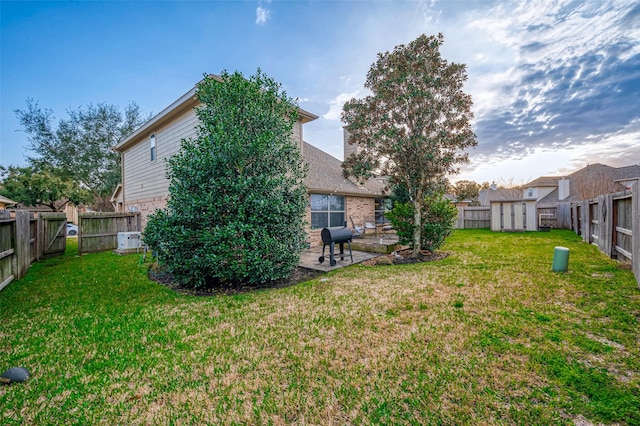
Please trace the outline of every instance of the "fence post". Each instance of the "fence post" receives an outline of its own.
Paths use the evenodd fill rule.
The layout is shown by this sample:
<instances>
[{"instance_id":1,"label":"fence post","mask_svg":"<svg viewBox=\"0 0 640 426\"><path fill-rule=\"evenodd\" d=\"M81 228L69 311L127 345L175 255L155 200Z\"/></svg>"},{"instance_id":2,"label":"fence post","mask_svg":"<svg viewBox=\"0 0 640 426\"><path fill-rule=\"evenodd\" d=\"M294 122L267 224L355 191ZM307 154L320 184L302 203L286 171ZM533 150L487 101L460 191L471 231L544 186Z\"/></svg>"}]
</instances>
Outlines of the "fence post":
<instances>
[{"instance_id":1,"label":"fence post","mask_svg":"<svg viewBox=\"0 0 640 426\"><path fill-rule=\"evenodd\" d=\"M613 234L612 236L613 228L612 222L613 212L613 194L607 194L598 197L598 244L600 251L607 255L610 259L612 255L612 242Z\"/></svg>"},{"instance_id":2,"label":"fence post","mask_svg":"<svg viewBox=\"0 0 640 426\"><path fill-rule=\"evenodd\" d=\"M23 210L17 210L15 217L15 240L16 268L15 275L16 279L22 278L26 273L31 262L30 241L30 212Z\"/></svg>"},{"instance_id":3,"label":"fence post","mask_svg":"<svg viewBox=\"0 0 640 426\"><path fill-rule=\"evenodd\" d=\"M78 217L77 221L78 229L77 239L78 243L78 256L82 255L83 251L83 235L82 231L83 227L83 219L82 214L79 214Z\"/></svg>"},{"instance_id":4,"label":"fence post","mask_svg":"<svg viewBox=\"0 0 640 426\"><path fill-rule=\"evenodd\" d=\"M37 253L36 260L38 261L43 258L44 248L44 224L41 213L37 213L37 231L36 235L37 245Z\"/></svg>"},{"instance_id":5,"label":"fence post","mask_svg":"<svg viewBox=\"0 0 640 426\"><path fill-rule=\"evenodd\" d=\"M634 274L639 287L640 287L640 180L636 180L632 185L632 265Z\"/></svg>"},{"instance_id":6,"label":"fence post","mask_svg":"<svg viewBox=\"0 0 640 426\"><path fill-rule=\"evenodd\" d=\"M564 202L557 205L557 211L556 215L559 229L572 229L571 220L571 206L569 202Z\"/></svg>"},{"instance_id":7,"label":"fence post","mask_svg":"<svg viewBox=\"0 0 640 426\"><path fill-rule=\"evenodd\" d=\"M463 221L464 215L464 207L462 206L457 206L457 213L458 213L454 228L459 229L463 229L464 225Z\"/></svg>"},{"instance_id":8,"label":"fence post","mask_svg":"<svg viewBox=\"0 0 640 426\"><path fill-rule=\"evenodd\" d=\"M590 217L590 207L589 200L583 200L581 203L581 213L582 237L585 242L590 243L590 230L591 226Z\"/></svg>"}]
</instances>

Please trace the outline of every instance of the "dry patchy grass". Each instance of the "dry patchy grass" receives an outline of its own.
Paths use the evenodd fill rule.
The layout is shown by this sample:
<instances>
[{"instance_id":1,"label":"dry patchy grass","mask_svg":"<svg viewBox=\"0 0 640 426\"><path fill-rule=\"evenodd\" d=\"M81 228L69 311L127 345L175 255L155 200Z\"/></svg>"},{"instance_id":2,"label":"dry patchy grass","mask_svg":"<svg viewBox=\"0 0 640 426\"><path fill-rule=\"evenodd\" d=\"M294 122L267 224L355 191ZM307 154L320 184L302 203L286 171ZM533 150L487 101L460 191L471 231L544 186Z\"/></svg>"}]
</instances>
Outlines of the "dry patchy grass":
<instances>
[{"instance_id":1,"label":"dry patchy grass","mask_svg":"<svg viewBox=\"0 0 640 426\"><path fill-rule=\"evenodd\" d=\"M80 257L69 256L34 266L27 277L0 293L0 368L24 364L34 375L28 383L0 388L1 423L130 424L565 424L592 422L640 424L637 408L640 401L640 298L632 272L623 270L569 232L498 234L485 231L458 231L444 248L451 255L445 260L415 265L353 266L293 287L211 297L184 296L149 281L135 256L122 258L109 253ZM549 271L555 244L571 248L570 273L560 274Z\"/></svg>"}]
</instances>

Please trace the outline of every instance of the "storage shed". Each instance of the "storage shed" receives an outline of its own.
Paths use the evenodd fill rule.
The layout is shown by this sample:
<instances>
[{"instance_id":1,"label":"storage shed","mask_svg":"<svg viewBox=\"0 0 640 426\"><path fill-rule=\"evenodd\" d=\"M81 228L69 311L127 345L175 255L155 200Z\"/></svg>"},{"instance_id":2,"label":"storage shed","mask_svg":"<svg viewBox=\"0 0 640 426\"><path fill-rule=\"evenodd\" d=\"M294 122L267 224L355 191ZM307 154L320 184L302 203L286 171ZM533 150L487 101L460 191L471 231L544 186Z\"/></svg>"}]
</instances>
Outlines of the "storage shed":
<instances>
[{"instance_id":1,"label":"storage shed","mask_svg":"<svg viewBox=\"0 0 640 426\"><path fill-rule=\"evenodd\" d=\"M536 204L536 199L518 199L516 200L501 200L491 201L491 231L509 232L537 231Z\"/></svg>"}]
</instances>

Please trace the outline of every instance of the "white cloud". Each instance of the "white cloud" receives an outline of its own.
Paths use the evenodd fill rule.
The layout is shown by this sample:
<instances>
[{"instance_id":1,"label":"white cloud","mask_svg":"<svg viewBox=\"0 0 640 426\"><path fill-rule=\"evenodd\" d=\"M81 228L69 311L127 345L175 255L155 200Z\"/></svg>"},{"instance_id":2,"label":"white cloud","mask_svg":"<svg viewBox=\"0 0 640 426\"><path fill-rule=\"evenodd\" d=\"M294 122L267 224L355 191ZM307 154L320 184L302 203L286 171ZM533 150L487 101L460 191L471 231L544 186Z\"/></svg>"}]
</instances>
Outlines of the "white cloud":
<instances>
[{"instance_id":1,"label":"white cloud","mask_svg":"<svg viewBox=\"0 0 640 426\"><path fill-rule=\"evenodd\" d=\"M350 93L341 93L335 98L329 102L329 110L322 116L328 120L340 120L342 110L344 103L353 98L361 96L361 92L362 91L358 90Z\"/></svg>"},{"instance_id":2,"label":"white cloud","mask_svg":"<svg viewBox=\"0 0 640 426\"><path fill-rule=\"evenodd\" d=\"M256 9L256 24L260 25L264 25L268 19L270 14L269 10L260 6L259 5Z\"/></svg>"}]
</instances>

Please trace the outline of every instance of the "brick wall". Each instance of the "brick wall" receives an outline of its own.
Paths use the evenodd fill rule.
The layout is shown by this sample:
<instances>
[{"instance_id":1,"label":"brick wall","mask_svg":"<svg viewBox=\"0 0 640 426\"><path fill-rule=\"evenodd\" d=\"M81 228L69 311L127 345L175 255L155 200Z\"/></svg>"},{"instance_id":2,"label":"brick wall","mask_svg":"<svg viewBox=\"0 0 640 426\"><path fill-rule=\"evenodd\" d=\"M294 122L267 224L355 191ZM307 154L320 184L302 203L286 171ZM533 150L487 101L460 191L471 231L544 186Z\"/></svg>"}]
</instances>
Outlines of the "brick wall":
<instances>
[{"instance_id":1,"label":"brick wall","mask_svg":"<svg viewBox=\"0 0 640 426\"><path fill-rule=\"evenodd\" d=\"M166 207L167 202L165 197L155 197L141 200L137 200L134 202L125 202L125 211L131 211L131 208L135 208L135 211L141 212L141 216L142 230L146 225L148 216L153 213L157 210Z\"/></svg>"},{"instance_id":2,"label":"brick wall","mask_svg":"<svg viewBox=\"0 0 640 426\"><path fill-rule=\"evenodd\" d=\"M352 224L350 218L352 218L356 226L363 226L365 221L374 223L375 215L375 203L373 198L364 197L346 196L345 198L347 227L352 228ZM312 230L310 229L311 217L310 207L307 207L306 214L308 240L311 247L322 246L321 235L321 229Z\"/></svg>"},{"instance_id":3,"label":"brick wall","mask_svg":"<svg viewBox=\"0 0 640 426\"><path fill-rule=\"evenodd\" d=\"M363 226L364 222L374 222L375 214L374 208L375 208L374 198L345 196L346 210L346 216L347 226L351 228L352 224L350 218L351 217L357 226ZM125 211L129 211L133 207L141 213L142 230L146 225L148 216L158 209L166 207L166 201L165 197L155 197L132 202L126 202L125 207ZM310 229L311 217L310 207L307 207L305 215L307 223L306 229L308 236L308 241L311 247L322 246L321 235L321 229L313 230Z\"/></svg>"},{"instance_id":4,"label":"brick wall","mask_svg":"<svg viewBox=\"0 0 640 426\"><path fill-rule=\"evenodd\" d=\"M374 198L362 197L346 197L347 211L346 219L349 227L353 226L352 225L350 218L352 218L356 226L363 226L365 222L375 223L375 203Z\"/></svg>"}]
</instances>

